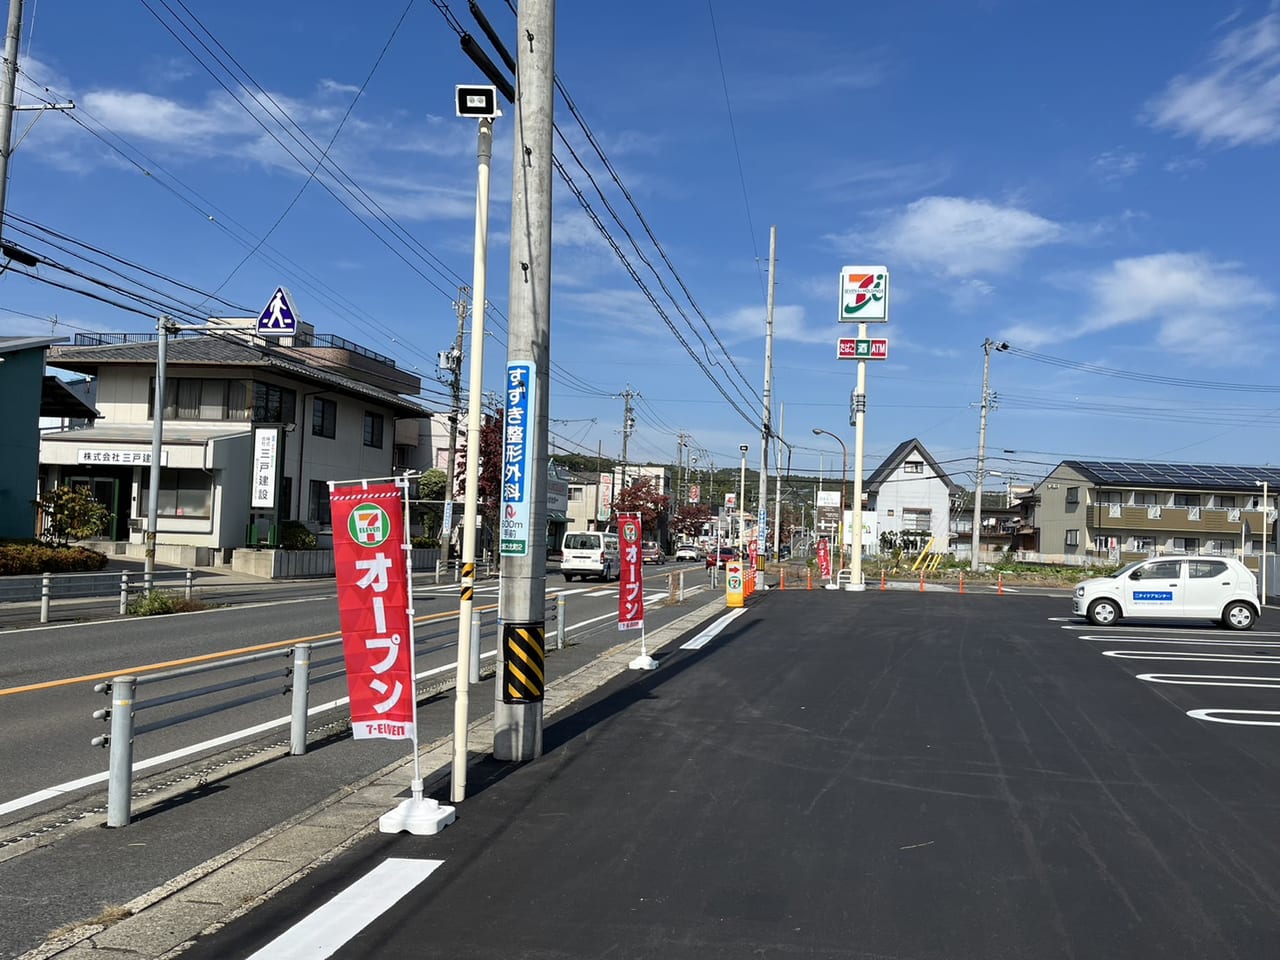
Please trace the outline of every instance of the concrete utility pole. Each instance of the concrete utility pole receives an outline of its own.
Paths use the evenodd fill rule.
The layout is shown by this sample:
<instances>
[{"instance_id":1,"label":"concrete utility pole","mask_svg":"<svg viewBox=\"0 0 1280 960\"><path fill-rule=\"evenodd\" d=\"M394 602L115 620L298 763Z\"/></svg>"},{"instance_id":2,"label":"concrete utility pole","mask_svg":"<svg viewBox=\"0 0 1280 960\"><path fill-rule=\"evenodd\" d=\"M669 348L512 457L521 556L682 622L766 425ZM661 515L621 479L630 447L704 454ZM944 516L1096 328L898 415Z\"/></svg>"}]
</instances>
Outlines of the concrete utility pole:
<instances>
[{"instance_id":1,"label":"concrete utility pole","mask_svg":"<svg viewBox=\"0 0 1280 960\"><path fill-rule=\"evenodd\" d=\"M781 459L781 449L775 451L777 455L777 462L775 466L775 507L773 547L773 555L776 560L779 556L780 544L780 531L782 523L781 502L781 484L782 480ZM780 403L780 412L778 438L781 445L786 443L782 438L785 434L785 405ZM788 465L790 457L788 444Z\"/></svg>"},{"instance_id":2,"label":"concrete utility pole","mask_svg":"<svg viewBox=\"0 0 1280 960\"><path fill-rule=\"evenodd\" d=\"M986 337L983 344L984 354L978 449L975 482L973 526L971 544L971 571L979 570L979 559L981 524L982 497L985 467L985 439L988 410L995 400L995 395L989 391L989 367L991 351L993 347L998 351L1006 351L1010 344L1003 342L997 343Z\"/></svg>"},{"instance_id":3,"label":"concrete utility pole","mask_svg":"<svg viewBox=\"0 0 1280 960\"><path fill-rule=\"evenodd\" d=\"M620 479L619 490L626 486L628 459L628 443L635 426L635 420L632 408L632 399L641 397L639 393L631 389L629 385L619 396L624 400L624 419L622 435L621 475ZM618 491L614 491L616 496Z\"/></svg>"},{"instance_id":4,"label":"concrete utility pole","mask_svg":"<svg viewBox=\"0 0 1280 960\"><path fill-rule=\"evenodd\" d=\"M16 83L23 3L23 0L10 0L8 20L5 39L4 58L0 80L0 235L2 237L9 172L8 167L12 149L12 127L16 93Z\"/></svg>"},{"instance_id":5,"label":"concrete utility pole","mask_svg":"<svg viewBox=\"0 0 1280 960\"><path fill-rule=\"evenodd\" d=\"M458 427L461 409L461 374L466 318L468 311L469 288L460 285L455 305L458 322L456 338L452 349L447 353L452 403L450 417L450 438L445 471L447 476L444 515L441 531L441 555L447 567L451 550L452 510L455 486L455 468L457 452Z\"/></svg>"},{"instance_id":6,"label":"concrete utility pole","mask_svg":"<svg viewBox=\"0 0 1280 960\"><path fill-rule=\"evenodd\" d=\"M768 448L772 433L771 398L773 328L775 294L776 244L776 226L771 226L768 277L762 421L760 464L758 487L756 588L765 589L764 575L768 512L767 480L768 476Z\"/></svg>"},{"instance_id":7,"label":"concrete utility pole","mask_svg":"<svg viewBox=\"0 0 1280 960\"><path fill-rule=\"evenodd\" d=\"M153 422L149 484L147 524L144 536L144 589L149 596L153 589L158 519L158 507L162 454L164 415L166 390L165 386L168 336L171 331L172 319L162 314L157 320L157 354L153 409Z\"/></svg>"},{"instance_id":8,"label":"concrete utility pole","mask_svg":"<svg viewBox=\"0 0 1280 960\"><path fill-rule=\"evenodd\" d=\"M520 363L532 367L524 452L524 488L528 506L527 547L523 553L504 553L503 588L499 606L503 624L495 682L494 759L523 762L542 754L545 629L546 510L548 440L548 396L550 345L550 297L552 238L552 154L555 30L555 0L521 0L518 9L511 240L507 392L509 410L512 372ZM513 443L513 424L505 424L504 445L510 450ZM509 478L504 469L504 488Z\"/></svg>"},{"instance_id":9,"label":"concrete utility pole","mask_svg":"<svg viewBox=\"0 0 1280 960\"><path fill-rule=\"evenodd\" d=\"M677 436L677 471L675 495L675 501L673 505L673 510L678 511L687 502L687 492L689 487L688 478L690 472L689 459L686 453L691 435L681 431Z\"/></svg>"}]
</instances>

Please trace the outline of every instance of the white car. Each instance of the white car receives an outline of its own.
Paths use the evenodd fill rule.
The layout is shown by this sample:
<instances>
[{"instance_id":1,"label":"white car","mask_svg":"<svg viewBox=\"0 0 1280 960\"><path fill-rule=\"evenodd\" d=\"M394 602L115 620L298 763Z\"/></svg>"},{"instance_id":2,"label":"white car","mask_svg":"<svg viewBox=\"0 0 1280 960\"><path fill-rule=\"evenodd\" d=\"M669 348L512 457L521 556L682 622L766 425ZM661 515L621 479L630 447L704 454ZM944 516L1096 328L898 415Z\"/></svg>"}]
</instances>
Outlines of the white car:
<instances>
[{"instance_id":1,"label":"white car","mask_svg":"<svg viewBox=\"0 0 1280 960\"><path fill-rule=\"evenodd\" d=\"M703 552L696 544L690 543L686 543L678 546L674 556L677 561L697 561L703 559Z\"/></svg>"},{"instance_id":2,"label":"white car","mask_svg":"<svg viewBox=\"0 0 1280 960\"><path fill-rule=\"evenodd\" d=\"M1252 627L1260 614L1257 578L1240 560L1224 556L1183 556L1146 559L1129 564L1109 576L1087 579L1075 587L1072 611L1097 626L1110 626L1121 618L1212 619L1231 629L1246 630Z\"/></svg>"}]
</instances>

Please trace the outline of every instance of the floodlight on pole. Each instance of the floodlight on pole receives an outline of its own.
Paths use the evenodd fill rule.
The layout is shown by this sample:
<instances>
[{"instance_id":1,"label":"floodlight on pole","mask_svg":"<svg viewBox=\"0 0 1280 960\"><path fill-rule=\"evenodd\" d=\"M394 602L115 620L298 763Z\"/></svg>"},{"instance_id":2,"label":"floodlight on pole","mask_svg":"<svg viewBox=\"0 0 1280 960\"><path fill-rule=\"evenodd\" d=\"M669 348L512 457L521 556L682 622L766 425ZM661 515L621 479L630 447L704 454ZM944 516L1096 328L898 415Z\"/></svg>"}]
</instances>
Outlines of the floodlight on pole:
<instances>
[{"instance_id":1,"label":"floodlight on pole","mask_svg":"<svg viewBox=\"0 0 1280 960\"><path fill-rule=\"evenodd\" d=\"M1265 606L1267 595L1266 565L1267 559L1267 533L1270 522L1269 513L1268 485L1269 481L1254 481L1255 486L1260 486L1262 490L1262 552L1259 565L1261 598L1260 599L1261 605Z\"/></svg>"}]
</instances>

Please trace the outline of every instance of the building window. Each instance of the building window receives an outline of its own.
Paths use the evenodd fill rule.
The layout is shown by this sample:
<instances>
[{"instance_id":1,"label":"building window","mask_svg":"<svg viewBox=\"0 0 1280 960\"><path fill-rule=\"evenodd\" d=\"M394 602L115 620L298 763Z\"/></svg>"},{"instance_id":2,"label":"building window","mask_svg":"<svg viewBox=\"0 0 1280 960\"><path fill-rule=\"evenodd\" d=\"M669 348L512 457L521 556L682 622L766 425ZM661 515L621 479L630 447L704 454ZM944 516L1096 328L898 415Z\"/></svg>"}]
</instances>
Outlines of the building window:
<instances>
[{"instance_id":1,"label":"building window","mask_svg":"<svg viewBox=\"0 0 1280 960\"><path fill-rule=\"evenodd\" d=\"M1079 529L1066 529L1065 542L1066 546L1074 547L1079 545Z\"/></svg>"},{"instance_id":2,"label":"building window","mask_svg":"<svg viewBox=\"0 0 1280 960\"><path fill-rule=\"evenodd\" d=\"M168 420L243 421L248 419L247 391L245 382L218 378L192 378L172 377L165 380L165 395L164 418ZM155 381L152 377L148 391L148 419L154 418L154 403Z\"/></svg>"},{"instance_id":3,"label":"building window","mask_svg":"<svg viewBox=\"0 0 1280 960\"><path fill-rule=\"evenodd\" d=\"M198 519L208 519L211 515L212 491L212 478L206 473L199 470L168 468L161 467L158 506L158 515L162 517L176 517Z\"/></svg>"},{"instance_id":4,"label":"building window","mask_svg":"<svg viewBox=\"0 0 1280 960\"><path fill-rule=\"evenodd\" d=\"M1093 550L1100 553L1109 553L1111 548L1111 538L1106 535L1100 534L1093 537Z\"/></svg>"},{"instance_id":5,"label":"building window","mask_svg":"<svg viewBox=\"0 0 1280 960\"><path fill-rule=\"evenodd\" d=\"M905 474L923 474L923 461L906 461L903 466Z\"/></svg>"},{"instance_id":6,"label":"building window","mask_svg":"<svg viewBox=\"0 0 1280 960\"><path fill-rule=\"evenodd\" d=\"M337 408L336 401L323 398L315 398L313 402L313 414L312 435L333 439L336 435L336 422Z\"/></svg>"},{"instance_id":7,"label":"building window","mask_svg":"<svg viewBox=\"0 0 1280 960\"><path fill-rule=\"evenodd\" d=\"M259 423L296 423L296 394L293 390L273 384L254 381L253 420Z\"/></svg>"},{"instance_id":8,"label":"building window","mask_svg":"<svg viewBox=\"0 0 1280 960\"><path fill-rule=\"evenodd\" d=\"M568 500L571 502L582 502L584 499L584 489L580 487L569 487Z\"/></svg>"},{"instance_id":9,"label":"building window","mask_svg":"<svg viewBox=\"0 0 1280 960\"><path fill-rule=\"evenodd\" d=\"M1218 507L1224 509L1233 509L1237 507L1237 498L1233 495L1218 495L1216 499Z\"/></svg>"},{"instance_id":10,"label":"building window","mask_svg":"<svg viewBox=\"0 0 1280 960\"><path fill-rule=\"evenodd\" d=\"M1201 552L1206 554L1215 555L1224 555L1233 552L1231 543L1223 539L1207 539Z\"/></svg>"},{"instance_id":11,"label":"building window","mask_svg":"<svg viewBox=\"0 0 1280 960\"><path fill-rule=\"evenodd\" d=\"M1124 499L1122 491L1112 490L1101 490L1096 493L1096 502L1099 504L1122 504Z\"/></svg>"},{"instance_id":12,"label":"building window","mask_svg":"<svg viewBox=\"0 0 1280 960\"><path fill-rule=\"evenodd\" d=\"M383 445L384 415L366 411L364 415L363 442L365 446L381 449Z\"/></svg>"},{"instance_id":13,"label":"building window","mask_svg":"<svg viewBox=\"0 0 1280 960\"><path fill-rule=\"evenodd\" d=\"M1185 537L1181 538L1175 537L1172 541L1173 550L1181 552L1194 553L1199 551L1199 538L1189 537Z\"/></svg>"},{"instance_id":14,"label":"building window","mask_svg":"<svg viewBox=\"0 0 1280 960\"><path fill-rule=\"evenodd\" d=\"M1133 501L1134 505L1157 505L1157 494L1153 492L1135 492Z\"/></svg>"},{"instance_id":15,"label":"building window","mask_svg":"<svg viewBox=\"0 0 1280 960\"><path fill-rule=\"evenodd\" d=\"M330 492L326 481L310 480L309 487L308 520L323 527L331 526Z\"/></svg>"},{"instance_id":16,"label":"building window","mask_svg":"<svg viewBox=\"0 0 1280 960\"><path fill-rule=\"evenodd\" d=\"M1174 507L1196 507L1201 506L1201 498L1199 494L1180 494L1174 493Z\"/></svg>"},{"instance_id":17,"label":"building window","mask_svg":"<svg viewBox=\"0 0 1280 960\"><path fill-rule=\"evenodd\" d=\"M1155 545L1154 537L1134 536L1132 539L1132 549L1134 552L1150 554L1154 553Z\"/></svg>"},{"instance_id":18,"label":"building window","mask_svg":"<svg viewBox=\"0 0 1280 960\"><path fill-rule=\"evenodd\" d=\"M1066 504L1077 504L1080 502L1079 493L1080 488L1077 486L1066 487Z\"/></svg>"},{"instance_id":19,"label":"building window","mask_svg":"<svg viewBox=\"0 0 1280 960\"><path fill-rule=\"evenodd\" d=\"M931 528L931 509L904 508L902 512L902 531L921 532L929 532Z\"/></svg>"}]
</instances>

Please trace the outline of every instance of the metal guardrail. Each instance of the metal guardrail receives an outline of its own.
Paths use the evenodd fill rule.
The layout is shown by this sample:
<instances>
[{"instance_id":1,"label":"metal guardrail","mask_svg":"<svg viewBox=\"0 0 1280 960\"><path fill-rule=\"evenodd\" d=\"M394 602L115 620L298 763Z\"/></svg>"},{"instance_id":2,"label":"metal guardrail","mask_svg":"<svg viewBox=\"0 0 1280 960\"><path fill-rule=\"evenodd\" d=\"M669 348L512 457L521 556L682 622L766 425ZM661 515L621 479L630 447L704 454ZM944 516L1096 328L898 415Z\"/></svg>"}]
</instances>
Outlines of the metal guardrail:
<instances>
[{"instance_id":1,"label":"metal guardrail","mask_svg":"<svg viewBox=\"0 0 1280 960\"><path fill-rule=\"evenodd\" d=\"M315 660L314 653L342 644L342 637L335 637L155 672L120 676L95 684L94 691L111 697L110 707L93 711L92 718L110 723L109 732L92 738L90 744L109 749L107 827L125 827L131 820L134 741L138 736L290 693L290 755L303 755L307 750L310 686L344 677L345 665L342 653ZM246 676L237 676L140 700L140 689L156 683L199 677L252 664L287 659L290 663ZM479 683L486 613L493 613L494 637L502 636L497 611L472 611L470 683ZM456 625L415 634L415 657L447 650L456 640ZM555 620L555 650L564 649L566 620L565 597L557 596L547 601L546 620ZM199 701L200 705L174 716L142 724L136 721L140 712L168 705ZM456 661L428 671L419 678L456 670ZM218 694L248 690L233 697L213 700ZM287 688L271 683L284 678L291 680ZM456 624L457 613L439 623Z\"/></svg>"}]
</instances>

